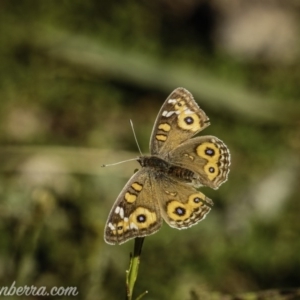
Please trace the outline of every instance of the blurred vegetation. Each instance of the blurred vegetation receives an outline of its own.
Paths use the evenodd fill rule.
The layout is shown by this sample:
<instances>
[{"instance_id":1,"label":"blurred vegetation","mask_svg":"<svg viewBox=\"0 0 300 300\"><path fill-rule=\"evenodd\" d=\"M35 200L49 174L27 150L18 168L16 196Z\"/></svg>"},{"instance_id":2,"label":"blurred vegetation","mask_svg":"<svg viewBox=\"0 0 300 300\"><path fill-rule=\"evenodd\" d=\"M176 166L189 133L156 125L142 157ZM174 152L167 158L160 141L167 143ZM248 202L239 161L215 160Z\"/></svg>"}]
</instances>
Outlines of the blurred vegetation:
<instances>
[{"instance_id":1,"label":"blurred vegetation","mask_svg":"<svg viewBox=\"0 0 300 300\"><path fill-rule=\"evenodd\" d=\"M145 299L232 299L229 295L259 296L263 299L295 299L289 291L300 286L300 224L299 220L300 168L299 156L300 148L300 33L300 6L297 1L286 0L283 7L280 1L234 1L230 2L195 0L132 1L124 0L116 2L88 0L84 1L19 1L1 0L0 5L0 165L0 286L10 286L14 280L17 286L77 286L79 291L78 299L123 299L125 295L125 275L133 242L120 246L106 245L103 240L103 229L111 206L137 164L133 162L105 169L100 168L101 164L119 161L139 155L128 120L133 120L141 149L147 154L150 133L159 108L170 92L178 86L187 87L210 118L212 125L202 134L213 134L225 141L232 153L232 166L228 182L215 192L203 187L204 193L214 200L215 206L205 221L187 231L178 231L165 226L156 234L145 239L136 291L137 295L148 289Z\"/></svg>"}]
</instances>

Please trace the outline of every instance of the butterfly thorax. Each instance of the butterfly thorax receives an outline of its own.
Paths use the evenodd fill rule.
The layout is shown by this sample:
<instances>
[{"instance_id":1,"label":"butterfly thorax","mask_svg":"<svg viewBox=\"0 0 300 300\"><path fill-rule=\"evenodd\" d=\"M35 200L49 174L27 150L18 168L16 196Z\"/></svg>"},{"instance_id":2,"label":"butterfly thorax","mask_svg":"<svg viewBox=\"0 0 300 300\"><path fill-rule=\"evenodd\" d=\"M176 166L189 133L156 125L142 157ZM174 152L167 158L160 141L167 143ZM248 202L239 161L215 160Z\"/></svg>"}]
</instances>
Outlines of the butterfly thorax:
<instances>
[{"instance_id":1,"label":"butterfly thorax","mask_svg":"<svg viewBox=\"0 0 300 300\"><path fill-rule=\"evenodd\" d=\"M146 167L151 169L160 176L166 175L180 179L185 182L191 183L195 180L196 176L196 174L192 171L188 169L172 164L161 158L156 156L143 156L138 158L138 161L142 167Z\"/></svg>"}]
</instances>

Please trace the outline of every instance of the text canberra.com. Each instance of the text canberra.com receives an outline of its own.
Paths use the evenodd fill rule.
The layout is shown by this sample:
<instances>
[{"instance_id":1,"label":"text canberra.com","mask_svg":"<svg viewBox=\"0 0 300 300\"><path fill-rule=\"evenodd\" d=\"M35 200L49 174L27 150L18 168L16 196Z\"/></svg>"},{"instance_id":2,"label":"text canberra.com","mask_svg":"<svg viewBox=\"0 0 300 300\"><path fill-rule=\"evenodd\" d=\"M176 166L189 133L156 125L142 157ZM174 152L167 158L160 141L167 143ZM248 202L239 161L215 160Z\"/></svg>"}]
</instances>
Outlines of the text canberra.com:
<instances>
[{"instance_id":1,"label":"text canberra.com","mask_svg":"<svg viewBox=\"0 0 300 300\"><path fill-rule=\"evenodd\" d=\"M6 286L0 286L0 296L14 296L12 295L21 296L23 295L28 296L77 296L79 293L77 289L77 287L58 287L54 286L47 293L47 288L44 286L37 287L32 285L33 286L27 286L27 285L16 287L15 284L15 280L10 287Z\"/></svg>"}]
</instances>

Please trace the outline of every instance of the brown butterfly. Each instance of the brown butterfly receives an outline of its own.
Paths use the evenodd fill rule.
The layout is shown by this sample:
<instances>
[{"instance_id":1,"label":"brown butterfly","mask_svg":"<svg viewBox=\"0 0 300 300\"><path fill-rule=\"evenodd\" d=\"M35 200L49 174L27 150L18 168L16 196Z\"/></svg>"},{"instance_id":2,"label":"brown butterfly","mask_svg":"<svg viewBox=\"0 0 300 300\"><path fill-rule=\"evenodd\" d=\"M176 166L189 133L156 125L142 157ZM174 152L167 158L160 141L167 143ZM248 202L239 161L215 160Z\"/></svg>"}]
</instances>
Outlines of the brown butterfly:
<instances>
[{"instance_id":1,"label":"brown butterfly","mask_svg":"<svg viewBox=\"0 0 300 300\"><path fill-rule=\"evenodd\" d=\"M209 120L204 111L200 109L190 92L183 88L177 88L171 93L162 106L156 119L150 140L150 156L142 156L136 159L143 167L132 176L117 198L110 213L106 224L104 236L105 241L110 244L120 244L136 237L143 237L155 233L162 226L163 220L172 227L179 229L185 229L194 225L203 220L213 205L213 201L195 188L206 186L216 189L227 180L230 163L230 153L226 145L220 140L213 136L192 137L205 128L210 125Z\"/></svg>"}]
</instances>

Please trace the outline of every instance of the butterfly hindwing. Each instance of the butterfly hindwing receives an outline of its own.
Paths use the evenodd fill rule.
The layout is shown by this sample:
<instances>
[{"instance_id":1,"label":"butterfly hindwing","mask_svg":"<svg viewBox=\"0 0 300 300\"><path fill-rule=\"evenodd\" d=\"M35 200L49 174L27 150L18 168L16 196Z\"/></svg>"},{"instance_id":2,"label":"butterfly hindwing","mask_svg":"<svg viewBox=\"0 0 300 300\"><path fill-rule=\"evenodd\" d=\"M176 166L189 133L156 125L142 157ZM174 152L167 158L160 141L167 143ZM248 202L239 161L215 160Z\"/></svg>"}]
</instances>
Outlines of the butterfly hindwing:
<instances>
[{"instance_id":1,"label":"butterfly hindwing","mask_svg":"<svg viewBox=\"0 0 300 300\"><path fill-rule=\"evenodd\" d=\"M228 176L230 163L230 153L228 147L219 139L213 136L202 136L193 138L183 143L179 146L169 153L168 159L174 164L190 170L197 174L199 178L195 179L194 185L198 187L204 185L216 189L223 183L226 181Z\"/></svg>"},{"instance_id":2,"label":"butterfly hindwing","mask_svg":"<svg viewBox=\"0 0 300 300\"><path fill-rule=\"evenodd\" d=\"M178 180L174 178L166 178L159 183L160 187L160 202L162 215L167 224L172 227L179 229L185 229L190 227L196 224L200 221L204 219L211 209L213 205L213 201L190 185L183 183Z\"/></svg>"}]
</instances>

